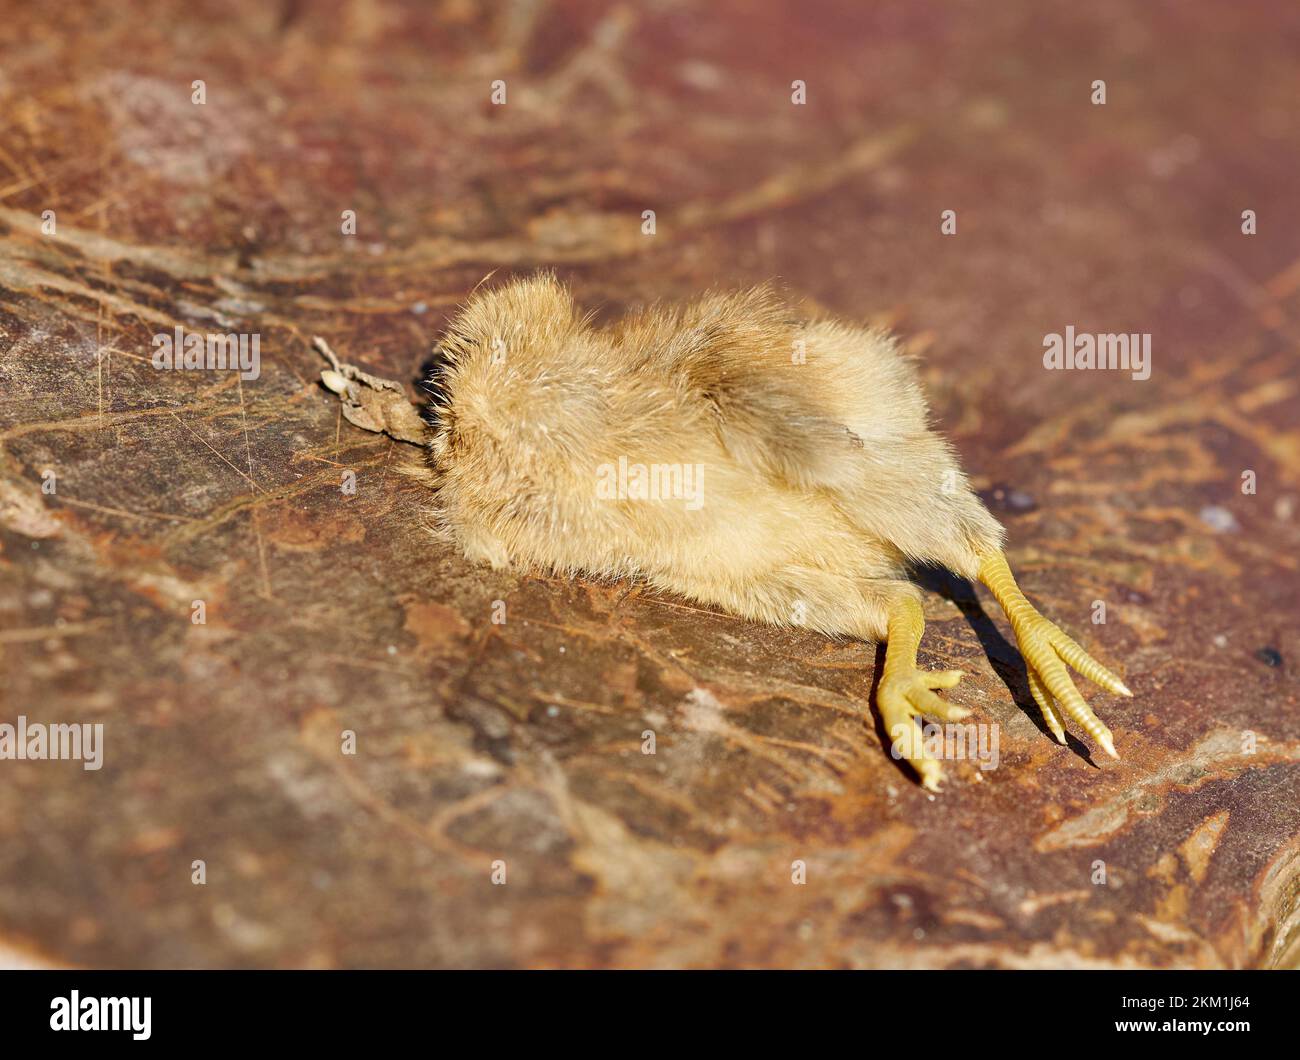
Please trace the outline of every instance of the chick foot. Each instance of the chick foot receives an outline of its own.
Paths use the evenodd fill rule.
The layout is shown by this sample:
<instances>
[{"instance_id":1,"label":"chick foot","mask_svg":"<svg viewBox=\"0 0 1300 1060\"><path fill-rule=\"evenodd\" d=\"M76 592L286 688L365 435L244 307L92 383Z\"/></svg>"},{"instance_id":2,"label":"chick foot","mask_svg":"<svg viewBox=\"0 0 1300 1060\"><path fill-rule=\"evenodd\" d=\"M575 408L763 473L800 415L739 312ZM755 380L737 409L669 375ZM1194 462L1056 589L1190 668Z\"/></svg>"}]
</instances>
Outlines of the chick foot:
<instances>
[{"instance_id":1,"label":"chick foot","mask_svg":"<svg viewBox=\"0 0 1300 1060\"><path fill-rule=\"evenodd\" d=\"M1008 616L1026 666L1030 691L1039 707L1046 725L1058 742L1066 744L1064 724L1067 717L1075 721L1113 758L1118 758L1111 732L1084 701L1066 668L1067 664L1108 691L1131 697L1132 693L1117 676L1094 659L1057 626L1036 610L1019 589L1002 553L995 553L985 557L978 576L992 592Z\"/></svg>"},{"instance_id":2,"label":"chick foot","mask_svg":"<svg viewBox=\"0 0 1300 1060\"><path fill-rule=\"evenodd\" d=\"M935 694L933 689L954 687L963 675L961 670L923 671L916 666L916 654L924 627L923 613L919 603L910 596L896 603L889 614L887 650L881 680L877 689L877 705L889 737L893 756L907 760L927 790L939 792L943 777L942 763L934 755L928 753L919 722L923 715L954 722L967 718L971 712L965 708L948 703Z\"/></svg>"}]
</instances>

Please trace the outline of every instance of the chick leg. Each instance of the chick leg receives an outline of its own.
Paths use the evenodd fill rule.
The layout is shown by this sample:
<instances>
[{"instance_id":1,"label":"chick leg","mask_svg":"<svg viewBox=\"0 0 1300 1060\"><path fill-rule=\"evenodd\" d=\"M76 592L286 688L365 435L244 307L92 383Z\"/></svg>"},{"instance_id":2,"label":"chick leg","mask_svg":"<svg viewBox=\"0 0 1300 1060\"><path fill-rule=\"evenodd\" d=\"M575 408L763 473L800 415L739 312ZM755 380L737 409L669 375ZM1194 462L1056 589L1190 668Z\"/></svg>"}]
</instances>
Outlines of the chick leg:
<instances>
[{"instance_id":1,"label":"chick leg","mask_svg":"<svg viewBox=\"0 0 1300 1060\"><path fill-rule=\"evenodd\" d=\"M900 596L892 605L888 617L886 657L877 693L877 704L891 742L891 752L895 758L905 758L919 776L924 787L932 791L939 791L943 776L941 761L926 754L918 719L924 714L954 723L970 715L970 711L941 699L931 689L954 687L963 675L960 670L924 672L917 667L917 651L924 628L924 618L920 603L909 594Z\"/></svg>"},{"instance_id":2,"label":"chick leg","mask_svg":"<svg viewBox=\"0 0 1300 1060\"><path fill-rule=\"evenodd\" d=\"M936 696L931 689L955 687L962 675L961 671L925 672L917 667L917 650L925 627L917 588L902 578L901 561L879 548L874 556L861 556L862 565L850 574L802 564L788 564L743 581L687 579L672 571L652 575L652 585L760 621L815 630L834 636L850 636L867 642L886 640L885 658L875 698L894 757L906 759L929 790L937 790L942 779L942 763L932 754L927 757L923 733L916 723L922 715L956 723L971 713Z\"/></svg>"},{"instance_id":3,"label":"chick leg","mask_svg":"<svg viewBox=\"0 0 1300 1060\"><path fill-rule=\"evenodd\" d=\"M1059 742L1065 743L1063 715L1074 720L1112 757L1118 758L1111 733L1084 701L1066 669L1066 663L1086 677L1110 691L1126 696L1133 695L1120 679L1086 653L1078 644L1033 607L1018 587L1002 552L991 552L981 559L979 579L990 589L1010 621L1027 668L1030 691L1039 706L1045 722Z\"/></svg>"}]
</instances>

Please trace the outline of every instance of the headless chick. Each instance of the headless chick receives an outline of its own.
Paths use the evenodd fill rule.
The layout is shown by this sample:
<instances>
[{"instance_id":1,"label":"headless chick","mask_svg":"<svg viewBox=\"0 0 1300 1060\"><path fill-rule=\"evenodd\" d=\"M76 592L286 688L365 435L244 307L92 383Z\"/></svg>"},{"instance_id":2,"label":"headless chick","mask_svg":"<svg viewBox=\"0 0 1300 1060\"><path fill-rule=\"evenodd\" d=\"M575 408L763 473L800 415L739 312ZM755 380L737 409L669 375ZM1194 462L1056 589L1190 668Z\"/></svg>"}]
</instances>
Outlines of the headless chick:
<instances>
[{"instance_id":1,"label":"headless chick","mask_svg":"<svg viewBox=\"0 0 1300 1060\"><path fill-rule=\"evenodd\" d=\"M1122 682L1033 607L1017 586L1002 551L1004 530L973 493L948 443L929 427L927 406L915 370L888 334L836 321L801 322L768 288L704 297L686 306L648 308L604 329L593 328L558 281L544 274L473 294L440 343L446 364L433 380L439 415L428 445L441 525L469 557L492 565L607 578L628 577L749 619L888 644L876 701L897 756L906 759L927 789L939 790L943 765L927 751L918 722L924 715L947 723L970 713L935 694L958 683L961 671L923 671L916 660L924 625L919 590L907 577L909 563L936 564L986 585L1006 612L1027 665L1029 688L1051 733L1064 744L1067 718L1116 758L1112 735L1076 690L1067 666L1120 695L1132 695Z\"/></svg>"}]
</instances>

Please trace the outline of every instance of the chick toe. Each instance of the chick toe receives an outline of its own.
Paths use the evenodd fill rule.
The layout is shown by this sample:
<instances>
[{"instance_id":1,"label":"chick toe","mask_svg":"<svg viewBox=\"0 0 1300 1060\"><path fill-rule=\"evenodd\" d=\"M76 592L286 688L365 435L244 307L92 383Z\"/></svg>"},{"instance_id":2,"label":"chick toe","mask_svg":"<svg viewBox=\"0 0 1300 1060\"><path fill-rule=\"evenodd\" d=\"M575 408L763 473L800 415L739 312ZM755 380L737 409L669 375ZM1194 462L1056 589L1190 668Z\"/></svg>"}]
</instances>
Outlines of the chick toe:
<instances>
[{"instance_id":1,"label":"chick toe","mask_svg":"<svg viewBox=\"0 0 1300 1060\"><path fill-rule=\"evenodd\" d=\"M1031 693L1038 705L1045 723L1058 743L1063 745L1067 743L1064 727L1064 720L1056 704L1055 699L1032 668L1027 668L1028 684Z\"/></svg>"},{"instance_id":2,"label":"chick toe","mask_svg":"<svg viewBox=\"0 0 1300 1060\"><path fill-rule=\"evenodd\" d=\"M1035 609L1018 587L1002 554L996 553L985 558L980 570L980 578L990 589L1009 618L1029 674L1031 690L1049 728L1060 742L1064 742L1063 716L1074 720L1111 757L1118 758L1112 733L1083 699L1066 669L1067 664L1108 690L1125 695L1132 695L1120 679L1094 659L1058 627Z\"/></svg>"}]
</instances>

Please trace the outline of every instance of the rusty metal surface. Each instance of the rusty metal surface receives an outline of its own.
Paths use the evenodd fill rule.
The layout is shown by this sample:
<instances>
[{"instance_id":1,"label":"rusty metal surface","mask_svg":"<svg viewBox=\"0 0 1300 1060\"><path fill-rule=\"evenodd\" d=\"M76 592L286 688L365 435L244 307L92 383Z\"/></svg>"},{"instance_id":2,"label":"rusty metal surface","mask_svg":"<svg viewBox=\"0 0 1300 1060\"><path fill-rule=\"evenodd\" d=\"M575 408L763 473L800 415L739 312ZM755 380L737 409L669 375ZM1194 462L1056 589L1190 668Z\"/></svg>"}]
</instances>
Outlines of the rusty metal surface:
<instances>
[{"instance_id":1,"label":"rusty metal surface","mask_svg":"<svg viewBox=\"0 0 1300 1060\"><path fill-rule=\"evenodd\" d=\"M452 0L440 4L172 5L165 15L89 4L72 25L13 2L0 18L0 721L103 723L105 764L0 760L0 942L27 961L118 966L1237 966L1295 964L1300 859L1300 725L1295 684L1300 433L1297 414L1300 18L1288 4L887 5L514 3L492 13ZM1041 728L1000 613L961 584L935 582L921 665L968 670L953 698L1002 730L999 769L951 763L949 792L931 798L885 752L869 700L877 649L753 625L621 585L516 577L471 566L425 532L426 491L397 472L404 448L341 422L309 336L379 375L414 381L444 318L487 271L557 266L585 305L605 314L655 298L778 277L806 307L893 324L920 355L936 413L1010 534L1010 556L1028 593L1134 689L1133 701L1085 692L1116 734L1121 763L1054 745ZM151 336L177 327L261 334L261 377L152 368ZM1153 376L1042 369L1042 338L1064 329L1152 333ZM939 235L943 209L957 210L958 234ZM793 79L808 80L808 104L791 104Z\"/></svg>"}]
</instances>

